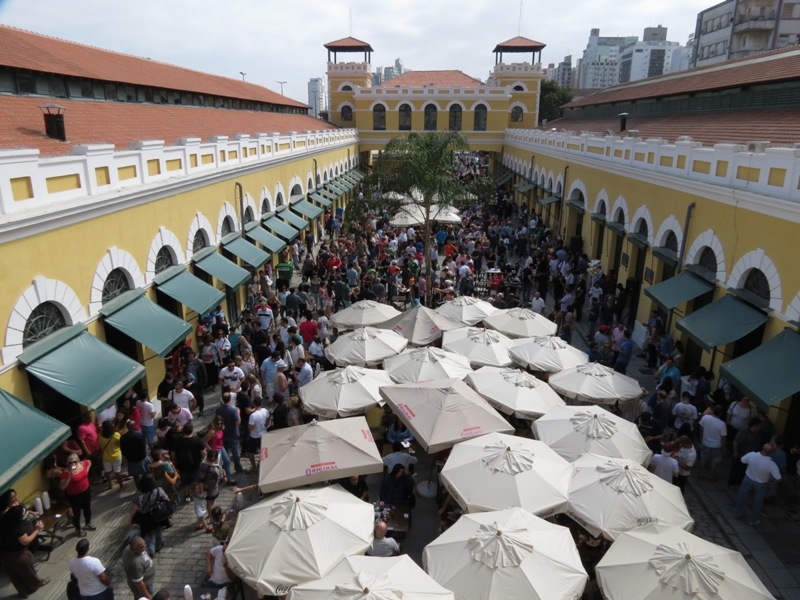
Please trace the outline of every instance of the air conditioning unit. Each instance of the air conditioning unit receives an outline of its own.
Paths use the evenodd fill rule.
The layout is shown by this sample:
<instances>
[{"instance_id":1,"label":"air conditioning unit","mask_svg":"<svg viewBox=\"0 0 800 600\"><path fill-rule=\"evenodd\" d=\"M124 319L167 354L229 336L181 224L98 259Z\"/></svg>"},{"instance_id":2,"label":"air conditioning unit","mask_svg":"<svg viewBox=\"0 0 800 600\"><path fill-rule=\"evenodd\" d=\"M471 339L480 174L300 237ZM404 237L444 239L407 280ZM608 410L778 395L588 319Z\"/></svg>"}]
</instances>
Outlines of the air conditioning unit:
<instances>
[{"instance_id":1,"label":"air conditioning unit","mask_svg":"<svg viewBox=\"0 0 800 600\"><path fill-rule=\"evenodd\" d=\"M639 138L639 130L628 130L627 133L629 138Z\"/></svg>"},{"instance_id":2,"label":"air conditioning unit","mask_svg":"<svg viewBox=\"0 0 800 600\"><path fill-rule=\"evenodd\" d=\"M769 147L770 142L766 141L752 141L747 143L747 152L755 153L760 154L765 152L765 149Z\"/></svg>"}]
</instances>

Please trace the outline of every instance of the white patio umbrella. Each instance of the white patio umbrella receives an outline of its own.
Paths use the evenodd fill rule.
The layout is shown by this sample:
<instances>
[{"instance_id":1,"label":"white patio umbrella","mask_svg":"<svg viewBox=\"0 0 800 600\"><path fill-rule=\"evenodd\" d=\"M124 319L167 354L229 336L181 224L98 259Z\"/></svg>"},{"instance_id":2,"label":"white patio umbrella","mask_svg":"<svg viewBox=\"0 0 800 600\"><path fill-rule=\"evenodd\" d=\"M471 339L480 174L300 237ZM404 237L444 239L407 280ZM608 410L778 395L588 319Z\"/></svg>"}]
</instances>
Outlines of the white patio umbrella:
<instances>
[{"instance_id":1,"label":"white patio umbrella","mask_svg":"<svg viewBox=\"0 0 800 600\"><path fill-rule=\"evenodd\" d=\"M408 202L412 201L412 198L401 193L393 191L389 191L382 194L381 196L383 199L399 201Z\"/></svg>"},{"instance_id":2,"label":"white patio umbrella","mask_svg":"<svg viewBox=\"0 0 800 600\"><path fill-rule=\"evenodd\" d=\"M622 402L634 399L642 394L642 388L636 380L597 363L588 363L583 365L566 369L550 377L548 382L555 390L569 398L581 401L605 404L613 404L618 401Z\"/></svg>"},{"instance_id":3,"label":"white patio umbrella","mask_svg":"<svg viewBox=\"0 0 800 600\"><path fill-rule=\"evenodd\" d=\"M452 446L462 440L492 432L512 433L513 429L484 399L462 381L457 379L445 379L412 384L403 384L381 387L380 393L390 406L392 410L406 425L426 452L434 453Z\"/></svg>"},{"instance_id":4,"label":"white patio umbrella","mask_svg":"<svg viewBox=\"0 0 800 600\"><path fill-rule=\"evenodd\" d=\"M459 354L442 350L434 347L426 347L424 348L410 348L400 354L387 359L383 362L383 368L396 383L415 383L423 381L454 378L461 379L473 372L469 362L465 357Z\"/></svg>"},{"instance_id":5,"label":"white patio umbrella","mask_svg":"<svg viewBox=\"0 0 800 600\"><path fill-rule=\"evenodd\" d=\"M368 327L362 327L341 336L325 350L327 358L339 366L373 366L379 364L385 359L400 353L409 344L406 339L393 331Z\"/></svg>"},{"instance_id":6,"label":"white patio umbrella","mask_svg":"<svg viewBox=\"0 0 800 600\"><path fill-rule=\"evenodd\" d=\"M593 454L586 454L573 463L573 473L571 481L567 514L594 536L601 535L612 542L620 533L655 523L670 525L691 531L694 523L679 488L655 475L634 461L618 458L610 458Z\"/></svg>"},{"instance_id":7,"label":"white patio umbrella","mask_svg":"<svg viewBox=\"0 0 800 600\"><path fill-rule=\"evenodd\" d=\"M518 364L536 371L557 372L588 363L588 355L559 338L552 336L541 336L516 340L510 344L509 352L513 360Z\"/></svg>"},{"instance_id":8,"label":"white patio umbrella","mask_svg":"<svg viewBox=\"0 0 800 600\"><path fill-rule=\"evenodd\" d=\"M362 414L374 407L384 405L379 393L380 386L394 383L386 371L353 366L320 373L316 379L299 389L299 394L307 411L324 418L348 417Z\"/></svg>"},{"instance_id":9,"label":"white patio umbrella","mask_svg":"<svg viewBox=\"0 0 800 600\"><path fill-rule=\"evenodd\" d=\"M390 221L390 224L394 227L406 227L420 225L425 221L424 212L421 207L413 203L408 203L398 212L394 215Z\"/></svg>"},{"instance_id":10,"label":"white patio umbrella","mask_svg":"<svg viewBox=\"0 0 800 600\"><path fill-rule=\"evenodd\" d=\"M402 313L390 305L370 300L362 300L352 304L352 305L333 314L331 320L336 326L346 328L356 328L376 325L385 321L396 317Z\"/></svg>"},{"instance_id":11,"label":"white patio umbrella","mask_svg":"<svg viewBox=\"0 0 800 600\"><path fill-rule=\"evenodd\" d=\"M436 205L431 208L431 219L439 223L459 224L462 220L458 210L452 206Z\"/></svg>"},{"instance_id":12,"label":"white patio umbrella","mask_svg":"<svg viewBox=\"0 0 800 600\"><path fill-rule=\"evenodd\" d=\"M626 458L645 466L649 465L652 455L636 425L598 406L563 406L554 408L535 421L532 426L534 436L543 442L568 461L573 462L586 453L590 453L615 458Z\"/></svg>"},{"instance_id":13,"label":"white patio umbrella","mask_svg":"<svg viewBox=\"0 0 800 600\"><path fill-rule=\"evenodd\" d=\"M419 306L410 309L378 325L379 328L391 330L399 334L408 340L411 345L418 346L425 346L440 338L443 332L463 327L463 323L423 306Z\"/></svg>"},{"instance_id":14,"label":"white patio umbrella","mask_svg":"<svg viewBox=\"0 0 800 600\"><path fill-rule=\"evenodd\" d=\"M446 315L467 325L473 325L496 313L498 310L488 302L469 296L460 296L451 301L446 302L436 309L438 313Z\"/></svg>"},{"instance_id":15,"label":"white patio umbrella","mask_svg":"<svg viewBox=\"0 0 800 600\"><path fill-rule=\"evenodd\" d=\"M440 474L442 482L462 509L471 513L520 507L543 518L563 511L566 507L572 470L570 464L540 441L496 433L490 433L480 437L464 441L454 446Z\"/></svg>"},{"instance_id":16,"label":"white patio umbrella","mask_svg":"<svg viewBox=\"0 0 800 600\"><path fill-rule=\"evenodd\" d=\"M626 600L633 598L667 600L698 600L703 599L736 600L765 600L774 598L739 552L717 545L678 528L658 525L621 533L594 569L605 597L609 600Z\"/></svg>"},{"instance_id":17,"label":"white patio umbrella","mask_svg":"<svg viewBox=\"0 0 800 600\"><path fill-rule=\"evenodd\" d=\"M499 311L483 320L486 326L499 331L511 337L516 338L544 336L550 336L555 334L557 330L556 323L529 309L519 307Z\"/></svg>"},{"instance_id":18,"label":"white patio umbrella","mask_svg":"<svg viewBox=\"0 0 800 600\"><path fill-rule=\"evenodd\" d=\"M442 348L465 356L474 367L487 366L494 366L499 367L510 366L513 362L508 350L513 340L499 332L471 327L464 327L460 329L448 331L443 334Z\"/></svg>"},{"instance_id":19,"label":"white patio umbrella","mask_svg":"<svg viewBox=\"0 0 800 600\"><path fill-rule=\"evenodd\" d=\"M465 377L465 382L478 392L496 409L506 414L513 414L519 418L526 419L535 419L557 406L564 406L564 400L545 382L528 373L515 368L504 368L488 366L484 366Z\"/></svg>"},{"instance_id":20,"label":"white patio umbrella","mask_svg":"<svg viewBox=\"0 0 800 600\"><path fill-rule=\"evenodd\" d=\"M359 416L349 418L308 424L276 430L262 434L259 470L259 490L264 493L355 475L383 472L383 464L365 417Z\"/></svg>"},{"instance_id":21,"label":"white patio umbrella","mask_svg":"<svg viewBox=\"0 0 800 600\"><path fill-rule=\"evenodd\" d=\"M364 553L373 541L374 509L371 504L361 501L338 485L323 488L288 490L239 512L235 528L226 551L226 558L231 569L260 595L284 595L292 586L323 577L347 556Z\"/></svg>"},{"instance_id":22,"label":"white patio umbrella","mask_svg":"<svg viewBox=\"0 0 800 600\"><path fill-rule=\"evenodd\" d=\"M423 566L434 580L455 593L456 600L504 600L519 599L542 600L563 600L579 598L583 592L588 578L568 528L550 523L520 508L463 515L457 522L426 547L423 554Z\"/></svg>"},{"instance_id":23,"label":"white patio umbrella","mask_svg":"<svg viewBox=\"0 0 800 600\"><path fill-rule=\"evenodd\" d=\"M454 600L454 594L440 585L426 573L407 555L388 557L354 556L346 558L324 577L292 588L289 597L293 600Z\"/></svg>"}]
</instances>

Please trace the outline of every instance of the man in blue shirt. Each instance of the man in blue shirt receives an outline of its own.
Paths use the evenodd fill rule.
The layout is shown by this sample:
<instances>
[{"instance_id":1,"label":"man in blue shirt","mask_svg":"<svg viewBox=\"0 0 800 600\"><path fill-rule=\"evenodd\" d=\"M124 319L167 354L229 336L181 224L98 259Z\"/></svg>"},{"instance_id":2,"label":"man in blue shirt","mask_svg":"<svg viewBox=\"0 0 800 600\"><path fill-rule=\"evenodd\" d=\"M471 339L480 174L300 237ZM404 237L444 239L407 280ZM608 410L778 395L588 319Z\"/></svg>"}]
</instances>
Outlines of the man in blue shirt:
<instances>
[{"instance_id":1,"label":"man in blue shirt","mask_svg":"<svg viewBox=\"0 0 800 600\"><path fill-rule=\"evenodd\" d=\"M624 332L624 337L619 347L618 355L614 366L614 370L622 374L626 374L626 370L633 352L633 343L631 339L631 333L627 328Z\"/></svg>"}]
</instances>

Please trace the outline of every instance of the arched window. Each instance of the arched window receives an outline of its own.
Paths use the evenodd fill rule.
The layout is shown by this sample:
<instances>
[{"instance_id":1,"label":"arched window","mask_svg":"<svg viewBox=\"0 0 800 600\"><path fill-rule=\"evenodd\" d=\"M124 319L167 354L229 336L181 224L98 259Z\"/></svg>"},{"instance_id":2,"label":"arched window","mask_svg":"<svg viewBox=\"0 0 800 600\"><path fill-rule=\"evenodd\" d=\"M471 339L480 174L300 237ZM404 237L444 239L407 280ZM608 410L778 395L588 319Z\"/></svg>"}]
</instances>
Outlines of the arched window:
<instances>
[{"instance_id":1,"label":"arched window","mask_svg":"<svg viewBox=\"0 0 800 600\"><path fill-rule=\"evenodd\" d=\"M346 105L341 108L341 121L346 121L348 122L353 120L353 108L348 105Z\"/></svg>"},{"instance_id":2,"label":"arched window","mask_svg":"<svg viewBox=\"0 0 800 600\"><path fill-rule=\"evenodd\" d=\"M156 256L154 271L157 275L175 264L172 253L167 246L162 246L159 250ZM230 220L227 217L223 223L223 235L226 235L225 230L225 222Z\"/></svg>"},{"instance_id":3,"label":"arched window","mask_svg":"<svg viewBox=\"0 0 800 600\"><path fill-rule=\"evenodd\" d=\"M131 286L127 275L121 268L114 268L108 275L104 283L102 291L101 300L103 305L120 295L130 290Z\"/></svg>"},{"instance_id":4,"label":"arched window","mask_svg":"<svg viewBox=\"0 0 800 600\"><path fill-rule=\"evenodd\" d=\"M519 91L523 92L525 91L522 85L517 85L513 87L514 92L515 91Z\"/></svg>"},{"instance_id":5,"label":"arched window","mask_svg":"<svg viewBox=\"0 0 800 600\"><path fill-rule=\"evenodd\" d=\"M438 112L436 106L432 104L425 105L424 114L424 131L437 131L437 118Z\"/></svg>"},{"instance_id":6,"label":"arched window","mask_svg":"<svg viewBox=\"0 0 800 600\"><path fill-rule=\"evenodd\" d=\"M460 131L462 128L462 106L455 104L450 107L449 112L449 129L452 131Z\"/></svg>"},{"instance_id":7,"label":"arched window","mask_svg":"<svg viewBox=\"0 0 800 600\"><path fill-rule=\"evenodd\" d=\"M523 119L523 110L521 106L516 106L511 109L511 122L521 122Z\"/></svg>"},{"instance_id":8,"label":"arched window","mask_svg":"<svg viewBox=\"0 0 800 600\"><path fill-rule=\"evenodd\" d=\"M350 85L346 85L341 88L341 91L353 91L353 89Z\"/></svg>"},{"instance_id":9,"label":"arched window","mask_svg":"<svg viewBox=\"0 0 800 600\"><path fill-rule=\"evenodd\" d=\"M404 104L399 107L399 131L410 131L412 123L412 111L411 106L407 104Z\"/></svg>"},{"instance_id":10,"label":"arched window","mask_svg":"<svg viewBox=\"0 0 800 600\"><path fill-rule=\"evenodd\" d=\"M697 263L697 265L713 274L717 274L718 264L716 255L714 251L711 247L705 246L701 252Z\"/></svg>"},{"instance_id":11,"label":"arched window","mask_svg":"<svg viewBox=\"0 0 800 600\"><path fill-rule=\"evenodd\" d=\"M764 300L769 303L771 299L771 293L768 280L764 273L759 269L753 268L748 272L743 285L743 289Z\"/></svg>"},{"instance_id":12,"label":"arched window","mask_svg":"<svg viewBox=\"0 0 800 600\"><path fill-rule=\"evenodd\" d=\"M474 112L474 123L473 127L474 131L486 131L487 125L487 107L482 104L475 107Z\"/></svg>"},{"instance_id":13,"label":"arched window","mask_svg":"<svg viewBox=\"0 0 800 600\"><path fill-rule=\"evenodd\" d=\"M647 237L649 233L647 222L645 219L640 219L637 225L637 234Z\"/></svg>"},{"instance_id":14,"label":"arched window","mask_svg":"<svg viewBox=\"0 0 800 600\"><path fill-rule=\"evenodd\" d=\"M44 338L59 329L67 326L67 322L60 308L53 302L46 301L35 307L26 321L23 333L22 345L24 349L39 340Z\"/></svg>"},{"instance_id":15,"label":"arched window","mask_svg":"<svg viewBox=\"0 0 800 600\"><path fill-rule=\"evenodd\" d=\"M254 220L254 216L253 212L252 207L248 206L245 210L244 215L244 223L248 223Z\"/></svg>"},{"instance_id":16,"label":"arched window","mask_svg":"<svg viewBox=\"0 0 800 600\"><path fill-rule=\"evenodd\" d=\"M678 249L678 239L676 235L673 231L669 231L667 234L663 244L665 248L677 253Z\"/></svg>"},{"instance_id":17,"label":"arched window","mask_svg":"<svg viewBox=\"0 0 800 600\"><path fill-rule=\"evenodd\" d=\"M283 194L279 192L276 196L276 206L281 206L284 204L284 200L282 195Z\"/></svg>"},{"instance_id":18,"label":"arched window","mask_svg":"<svg viewBox=\"0 0 800 600\"><path fill-rule=\"evenodd\" d=\"M386 128L386 110L384 106L379 104L373 107L373 130L380 131L384 131Z\"/></svg>"},{"instance_id":19,"label":"arched window","mask_svg":"<svg viewBox=\"0 0 800 600\"><path fill-rule=\"evenodd\" d=\"M204 248L208 245L208 240L205 231L199 228L194 235L192 246L193 253L198 252Z\"/></svg>"},{"instance_id":20,"label":"arched window","mask_svg":"<svg viewBox=\"0 0 800 600\"><path fill-rule=\"evenodd\" d=\"M262 200L261 207L261 213L264 214L270 212L270 208L269 201L266 197Z\"/></svg>"}]
</instances>

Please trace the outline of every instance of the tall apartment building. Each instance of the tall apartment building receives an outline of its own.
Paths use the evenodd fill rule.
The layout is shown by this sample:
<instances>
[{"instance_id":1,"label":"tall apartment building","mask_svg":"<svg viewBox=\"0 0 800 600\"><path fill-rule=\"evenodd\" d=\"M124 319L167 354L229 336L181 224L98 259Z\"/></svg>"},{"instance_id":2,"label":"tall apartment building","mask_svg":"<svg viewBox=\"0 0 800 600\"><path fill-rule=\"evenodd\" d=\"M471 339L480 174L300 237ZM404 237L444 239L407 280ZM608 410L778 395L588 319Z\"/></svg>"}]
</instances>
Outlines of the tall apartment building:
<instances>
[{"instance_id":1,"label":"tall apartment building","mask_svg":"<svg viewBox=\"0 0 800 600\"><path fill-rule=\"evenodd\" d=\"M404 66L402 59L396 58L393 66L383 67L376 67L375 72L373 75L373 85L381 85L401 75L407 71Z\"/></svg>"},{"instance_id":2,"label":"tall apartment building","mask_svg":"<svg viewBox=\"0 0 800 600\"><path fill-rule=\"evenodd\" d=\"M572 55L567 55L557 66L551 62L545 70L545 78L556 82L561 87L568 89L575 87L575 81L573 80Z\"/></svg>"},{"instance_id":3,"label":"tall apartment building","mask_svg":"<svg viewBox=\"0 0 800 600\"><path fill-rule=\"evenodd\" d=\"M589 40L581 58L578 62L577 73L577 88L584 89L601 89L616 85L619 81L619 56L621 49L638 41L638 36L622 36L618 37L600 36L600 28L595 28L590 31Z\"/></svg>"},{"instance_id":4,"label":"tall apartment building","mask_svg":"<svg viewBox=\"0 0 800 600\"><path fill-rule=\"evenodd\" d=\"M308 104L310 108L309 114L315 118L319 118L320 114L328 111L328 99L326 81L325 77L317 77L309 80L308 85Z\"/></svg>"},{"instance_id":5,"label":"tall apartment building","mask_svg":"<svg viewBox=\"0 0 800 600\"><path fill-rule=\"evenodd\" d=\"M781 0L725 0L698 13L694 41L691 67L700 67L800 43L800 3Z\"/></svg>"},{"instance_id":6,"label":"tall apartment building","mask_svg":"<svg viewBox=\"0 0 800 600\"><path fill-rule=\"evenodd\" d=\"M619 57L619 83L626 83L673 72L680 70L681 60L683 49L679 42L667 42L667 27L658 26L645 28L642 41L629 45L622 50Z\"/></svg>"}]
</instances>

